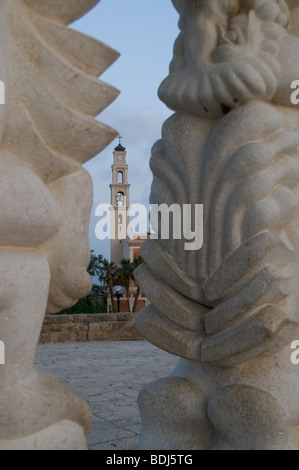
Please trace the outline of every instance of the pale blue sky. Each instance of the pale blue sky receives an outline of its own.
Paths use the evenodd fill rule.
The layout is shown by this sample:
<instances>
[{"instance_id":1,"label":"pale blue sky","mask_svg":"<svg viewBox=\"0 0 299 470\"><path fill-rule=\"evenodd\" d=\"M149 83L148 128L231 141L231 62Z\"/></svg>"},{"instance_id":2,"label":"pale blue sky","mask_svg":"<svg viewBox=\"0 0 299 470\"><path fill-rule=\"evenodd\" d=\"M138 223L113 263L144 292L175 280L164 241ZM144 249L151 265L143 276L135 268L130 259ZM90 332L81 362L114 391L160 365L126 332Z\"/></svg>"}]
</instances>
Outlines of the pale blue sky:
<instances>
[{"instance_id":1,"label":"pale blue sky","mask_svg":"<svg viewBox=\"0 0 299 470\"><path fill-rule=\"evenodd\" d=\"M84 17L70 26L101 41L120 52L121 57L99 78L121 90L121 95L97 118L102 122L109 125L119 131L123 137L122 144L127 148L127 159L129 166L129 181L131 185L131 203L148 204L152 176L149 167L149 161L152 144L161 137L161 127L165 119L173 113L158 99L157 90L161 82L168 75L168 69L172 56L173 45L178 33L178 15L170 0L103 0ZM91 248L107 257L109 256L109 242L96 240L94 231L97 220L94 216L95 207L102 203L110 203L111 166L113 150L118 143L117 139L100 154L84 166L92 175L94 186L94 203L91 216L90 233L90 242Z\"/></svg>"}]
</instances>

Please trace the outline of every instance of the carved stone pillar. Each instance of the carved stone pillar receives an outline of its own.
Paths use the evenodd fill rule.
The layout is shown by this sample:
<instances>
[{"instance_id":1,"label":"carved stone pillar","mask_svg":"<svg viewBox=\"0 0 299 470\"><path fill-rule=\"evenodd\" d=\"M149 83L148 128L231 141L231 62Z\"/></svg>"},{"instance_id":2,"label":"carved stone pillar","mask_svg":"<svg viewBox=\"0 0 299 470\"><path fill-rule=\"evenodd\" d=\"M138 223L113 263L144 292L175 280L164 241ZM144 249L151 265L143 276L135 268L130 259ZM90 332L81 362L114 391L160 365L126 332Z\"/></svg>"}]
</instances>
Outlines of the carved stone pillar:
<instances>
[{"instance_id":1,"label":"carved stone pillar","mask_svg":"<svg viewBox=\"0 0 299 470\"><path fill-rule=\"evenodd\" d=\"M233 0L172 0L180 15L181 32L174 46L174 55L169 74L160 87L159 96L175 113L163 126L162 139L154 145L151 164L154 177L150 204L189 205L203 204L203 247L199 250L186 250L186 239L161 239L161 227L154 227L160 238L145 242L143 249L145 264L138 269L136 278L152 304L139 313L135 320L136 326L145 337L157 346L181 357L177 367L171 376L148 385L140 392L139 403L142 420L140 447L144 449L299 449L299 368L291 362L291 342L299 337L298 327L299 237L299 112L291 102L291 82L299 77L299 8L295 1Z\"/></svg>"},{"instance_id":2,"label":"carved stone pillar","mask_svg":"<svg viewBox=\"0 0 299 470\"><path fill-rule=\"evenodd\" d=\"M0 6L0 78L5 86L5 104L0 106L0 338L5 347L5 364L0 366L0 449L86 449L85 434L91 423L91 412L86 403L79 397L74 396L64 384L32 366L45 312L54 313L71 306L80 298L88 294L92 284L87 272L90 256L88 238L89 218L92 201L92 179L80 165L97 154L118 134L94 119L118 94L117 90L96 79L118 56L116 52L95 40L68 28L68 24L79 18L97 4L99 0L1 0Z\"/></svg>"}]
</instances>

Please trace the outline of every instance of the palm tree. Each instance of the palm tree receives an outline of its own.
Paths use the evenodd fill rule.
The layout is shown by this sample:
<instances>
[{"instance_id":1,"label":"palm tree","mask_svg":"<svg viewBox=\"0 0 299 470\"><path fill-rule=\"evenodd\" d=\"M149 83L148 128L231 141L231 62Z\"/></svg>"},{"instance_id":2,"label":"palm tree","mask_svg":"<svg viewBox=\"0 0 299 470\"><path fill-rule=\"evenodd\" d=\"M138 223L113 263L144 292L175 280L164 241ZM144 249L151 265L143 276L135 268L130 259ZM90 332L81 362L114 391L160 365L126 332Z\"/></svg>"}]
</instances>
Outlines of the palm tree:
<instances>
[{"instance_id":1,"label":"palm tree","mask_svg":"<svg viewBox=\"0 0 299 470\"><path fill-rule=\"evenodd\" d=\"M120 265L118 269L118 277L120 281L125 289L126 293L128 310L129 314L131 312L130 305L129 297L130 279L132 278L133 270L134 269L132 264L129 259L123 259L120 261Z\"/></svg>"},{"instance_id":2,"label":"palm tree","mask_svg":"<svg viewBox=\"0 0 299 470\"><path fill-rule=\"evenodd\" d=\"M135 277L134 276L134 270L140 266L144 261L144 259L140 255L134 259L132 263L133 270L132 275L133 279L136 281ZM133 309L133 313L135 313L136 312L137 304L141 290L137 282L137 288L134 301Z\"/></svg>"},{"instance_id":3,"label":"palm tree","mask_svg":"<svg viewBox=\"0 0 299 470\"><path fill-rule=\"evenodd\" d=\"M109 260L105 259L103 259L101 267L101 271L99 276L99 280L105 284L109 285L108 286L109 291L111 299L112 308L112 312L115 313L113 301L113 289L114 283L117 278L117 267L114 262L110 262Z\"/></svg>"}]
</instances>

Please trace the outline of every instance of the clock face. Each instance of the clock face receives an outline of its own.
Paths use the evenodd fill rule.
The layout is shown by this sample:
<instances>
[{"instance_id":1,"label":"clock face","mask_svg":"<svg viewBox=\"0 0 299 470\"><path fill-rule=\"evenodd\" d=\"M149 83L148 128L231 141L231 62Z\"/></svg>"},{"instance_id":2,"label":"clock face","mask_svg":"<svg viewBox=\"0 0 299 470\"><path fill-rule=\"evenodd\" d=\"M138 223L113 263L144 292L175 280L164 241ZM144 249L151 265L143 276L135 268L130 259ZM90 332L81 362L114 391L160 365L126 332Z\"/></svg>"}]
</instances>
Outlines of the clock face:
<instances>
[{"instance_id":1,"label":"clock face","mask_svg":"<svg viewBox=\"0 0 299 470\"><path fill-rule=\"evenodd\" d=\"M122 156L118 156L118 160L121 161L122 160Z\"/></svg>"}]
</instances>

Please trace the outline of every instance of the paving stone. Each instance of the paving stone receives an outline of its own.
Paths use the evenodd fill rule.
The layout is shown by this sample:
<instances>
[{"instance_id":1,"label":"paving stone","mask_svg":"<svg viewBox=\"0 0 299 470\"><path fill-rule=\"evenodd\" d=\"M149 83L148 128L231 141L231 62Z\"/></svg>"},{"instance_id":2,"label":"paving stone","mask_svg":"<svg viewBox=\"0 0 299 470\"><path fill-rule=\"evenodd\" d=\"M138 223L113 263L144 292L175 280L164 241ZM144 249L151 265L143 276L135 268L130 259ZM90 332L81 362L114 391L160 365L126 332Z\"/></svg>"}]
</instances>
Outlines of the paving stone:
<instances>
[{"instance_id":1,"label":"paving stone","mask_svg":"<svg viewBox=\"0 0 299 470\"><path fill-rule=\"evenodd\" d=\"M138 445L138 438L136 435L135 437L112 441L108 443L98 444L90 447L90 450L112 450L110 451L116 450L114 451L121 450L136 450Z\"/></svg>"},{"instance_id":2,"label":"paving stone","mask_svg":"<svg viewBox=\"0 0 299 470\"><path fill-rule=\"evenodd\" d=\"M76 394L80 395L88 402L94 417L92 426L87 436L88 449L93 450L135 450L138 446L138 438L140 430L140 417L137 402L138 393L143 386L159 378L170 375L178 362L178 358L157 348L146 341L135 341L68 342L39 344L36 352L35 364L64 382Z\"/></svg>"}]
</instances>

